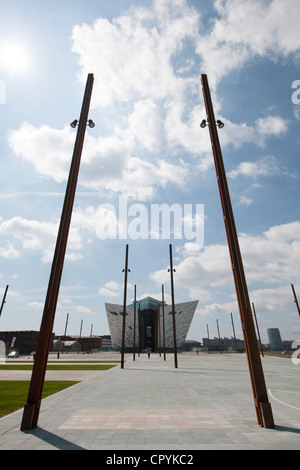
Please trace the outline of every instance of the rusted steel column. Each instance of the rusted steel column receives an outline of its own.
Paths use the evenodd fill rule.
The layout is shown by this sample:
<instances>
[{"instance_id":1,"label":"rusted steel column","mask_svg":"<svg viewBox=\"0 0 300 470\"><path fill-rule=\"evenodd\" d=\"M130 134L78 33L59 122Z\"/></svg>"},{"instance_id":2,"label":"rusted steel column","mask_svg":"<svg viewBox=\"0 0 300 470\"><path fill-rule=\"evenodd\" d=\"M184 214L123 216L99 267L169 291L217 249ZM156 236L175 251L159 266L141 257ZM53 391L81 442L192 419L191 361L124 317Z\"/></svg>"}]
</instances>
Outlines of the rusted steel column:
<instances>
[{"instance_id":1,"label":"rusted steel column","mask_svg":"<svg viewBox=\"0 0 300 470\"><path fill-rule=\"evenodd\" d=\"M9 286L8 284L5 289L4 295L3 298L1 305L0 312L0 318L1 316L4 305L6 302L6 297Z\"/></svg>"},{"instance_id":2,"label":"rusted steel column","mask_svg":"<svg viewBox=\"0 0 300 470\"><path fill-rule=\"evenodd\" d=\"M207 328L208 342L208 352L210 352L210 343L209 332L209 328L207 323Z\"/></svg>"},{"instance_id":3,"label":"rusted steel column","mask_svg":"<svg viewBox=\"0 0 300 470\"><path fill-rule=\"evenodd\" d=\"M229 249L236 292L244 337L249 368L255 406L258 424L264 427L274 427L273 415L270 403L269 404L262 365L257 342L249 297L239 245L231 203L227 181L214 113L208 82L207 77L204 73L201 77L202 88L207 116L207 121L209 129L215 166L221 201L225 226Z\"/></svg>"},{"instance_id":4,"label":"rusted steel column","mask_svg":"<svg viewBox=\"0 0 300 470\"><path fill-rule=\"evenodd\" d=\"M80 118L67 185L60 223L46 297L36 353L31 379L27 401L24 408L23 416L21 426L21 430L29 430L37 427L43 388L52 333L64 261L72 213L81 158L92 92L94 80L94 75L89 73L87 81L82 106Z\"/></svg>"},{"instance_id":5,"label":"rusted steel column","mask_svg":"<svg viewBox=\"0 0 300 470\"><path fill-rule=\"evenodd\" d=\"M125 337L126 317L126 307L127 287L127 273L131 271L128 268L128 243L126 246L125 265L125 269L122 270L122 272L125 272L124 286L124 290L123 311L123 315L122 336L122 341L121 360L121 367L123 370L124 366L124 359L125 341Z\"/></svg>"},{"instance_id":6,"label":"rusted steel column","mask_svg":"<svg viewBox=\"0 0 300 470\"><path fill-rule=\"evenodd\" d=\"M164 287L162 284L162 310L163 328L163 346L164 356L164 360L166 360L166 356L165 339L165 319L164 302Z\"/></svg>"},{"instance_id":7,"label":"rusted steel column","mask_svg":"<svg viewBox=\"0 0 300 470\"><path fill-rule=\"evenodd\" d=\"M258 337L259 344L260 346L261 354L264 358L264 356L261 340L259 328L257 319L256 314L254 303L252 301L253 313L253 314L255 321Z\"/></svg>"},{"instance_id":8,"label":"rusted steel column","mask_svg":"<svg viewBox=\"0 0 300 470\"><path fill-rule=\"evenodd\" d=\"M175 271L173 268L172 247L171 243L169 246L170 254L170 269L167 270L170 272L171 280L171 288L172 308L173 329L173 340L174 358L174 362L175 368L178 368L177 351L176 330L175 306L174 295L174 287L173 272Z\"/></svg>"},{"instance_id":9,"label":"rusted steel column","mask_svg":"<svg viewBox=\"0 0 300 470\"><path fill-rule=\"evenodd\" d=\"M295 301L299 315L300 317L300 310L296 294L293 284L291 284L292 289L294 296Z\"/></svg>"},{"instance_id":10,"label":"rusted steel column","mask_svg":"<svg viewBox=\"0 0 300 470\"><path fill-rule=\"evenodd\" d=\"M134 330L133 347L133 361L135 361L136 345L136 284L134 287Z\"/></svg>"},{"instance_id":11,"label":"rusted steel column","mask_svg":"<svg viewBox=\"0 0 300 470\"><path fill-rule=\"evenodd\" d=\"M217 326L218 335L219 345L219 350L222 355L222 348L220 334L218 319L216 320Z\"/></svg>"},{"instance_id":12,"label":"rusted steel column","mask_svg":"<svg viewBox=\"0 0 300 470\"><path fill-rule=\"evenodd\" d=\"M238 351L236 338L235 329L234 325L232 311L231 313L231 320L233 331L235 346L235 350L237 354Z\"/></svg>"}]
</instances>

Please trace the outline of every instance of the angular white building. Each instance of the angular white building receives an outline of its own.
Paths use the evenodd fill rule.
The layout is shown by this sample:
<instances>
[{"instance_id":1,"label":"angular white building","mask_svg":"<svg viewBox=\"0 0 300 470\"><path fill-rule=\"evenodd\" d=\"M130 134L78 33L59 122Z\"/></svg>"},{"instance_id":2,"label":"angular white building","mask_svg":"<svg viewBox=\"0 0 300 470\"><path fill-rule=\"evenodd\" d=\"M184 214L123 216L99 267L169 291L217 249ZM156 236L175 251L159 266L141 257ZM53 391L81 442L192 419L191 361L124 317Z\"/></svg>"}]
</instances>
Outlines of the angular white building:
<instances>
[{"instance_id":1,"label":"angular white building","mask_svg":"<svg viewBox=\"0 0 300 470\"><path fill-rule=\"evenodd\" d=\"M125 350L130 351L134 348L134 330L135 332L135 345L136 351L142 351L149 348L154 352L159 351L159 348L163 349L164 339L163 332L165 329L165 346L166 350L173 350L173 329L172 306L168 305L150 297L148 297L136 302L136 309L134 304L126 306L125 341ZM175 305L176 333L176 345L179 350L185 340L196 309L199 301L189 301L191 302L180 303ZM123 305L105 303L106 310L113 348L122 349L123 312Z\"/></svg>"}]
</instances>

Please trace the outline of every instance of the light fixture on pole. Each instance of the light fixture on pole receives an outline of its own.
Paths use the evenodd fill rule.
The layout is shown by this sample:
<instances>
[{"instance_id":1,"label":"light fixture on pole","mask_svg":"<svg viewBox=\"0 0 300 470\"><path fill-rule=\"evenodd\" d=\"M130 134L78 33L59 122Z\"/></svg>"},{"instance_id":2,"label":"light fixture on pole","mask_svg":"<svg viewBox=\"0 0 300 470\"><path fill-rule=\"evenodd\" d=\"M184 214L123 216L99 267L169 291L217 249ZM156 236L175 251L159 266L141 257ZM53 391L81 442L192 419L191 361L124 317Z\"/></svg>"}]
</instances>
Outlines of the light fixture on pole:
<instances>
[{"instance_id":1,"label":"light fixture on pole","mask_svg":"<svg viewBox=\"0 0 300 470\"><path fill-rule=\"evenodd\" d=\"M5 290L4 295L1 306L0 311L0 318L1 316L4 305L6 302L6 297L9 286L10 285L7 285Z\"/></svg>"},{"instance_id":2,"label":"light fixture on pole","mask_svg":"<svg viewBox=\"0 0 300 470\"><path fill-rule=\"evenodd\" d=\"M71 128L75 129L79 123L79 121L77 120L75 120L71 122L70 125ZM86 125L91 128L94 128L95 127L95 123L90 119L88 120Z\"/></svg>"},{"instance_id":3,"label":"light fixture on pole","mask_svg":"<svg viewBox=\"0 0 300 470\"><path fill-rule=\"evenodd\" d=\"M176 329L176 327L175 308L174 293L174 289L173 272L177 272L176 271L173 267L172 250L172 246L170 243L169 247L170 255L170 269L168 269L168 272L170 272L171 282L171 289L172 305L172 309L173 329L173 342L174 356L174 360L175 368L178 368L177 353Z\"/></svg>"},{"instance_id":4,"label":"light fixture on pole","mask_svg":"<svg viewBox=\"0 0 300 470\"><path fill-rule=\"evenodd\" d=\"M249 368L250 375L258 424L267 428L274 427L274 423L271 405L269 402L258 346L252 314L248 291L235 223L222 153L217 128L221 125L216 122L207 77L204 73L201 77L202 89L208 122L210 123L209 130L216 173L220 195L221 203L231 262L240 315L243 331Z\"/></svg>"},{"instance_id":5,"label":"light fixture on pole","mask_svg":"<svg viewBox=\"0 0 300 470\"><path fill-rule=\"evenodd\" d=\"M121 367L123 370L124 366L124 361L125 341L125 336L126 316L126 306L127 286L127 273L131 271L128 268L128 243L126 246L125 265L125 269L122 270L122 272L125 272L124 286L124 290L123 311L123 315L122 336L122 340L121 361Z\"/></svg>"},{"instance_id":6,"label":"light fixture on pole","mask_svg":"<svg viewBox=\"0 0 300 470\"><path fill-rule=\"evenodd\" d=\"M87 81L81 111L79 124L73 152L64 201L56 243L48 285L36 352L27 399L24 409L21 426L21 430L29 430L37 427L40 410L42 395L53 328L65 256L74 202L84 140L94 80L94 74L88 74ZM73 121L74 128L78 125Z\"/></svg>"},{"instance_id":7,"label":"light fixture on pole","mask_svg":"<svg viewBox=\"0 0 300 470\"><path fill-rule=\"evenodd\" d=\"M201 123L200 122L200 127L203 129L207 127L209 125L209 121L204 119L203 119ZM220 129L224 128L225 124L220 120L217 120L216 123L217 127L221 128Z\"/></svg>"}]
</instances>

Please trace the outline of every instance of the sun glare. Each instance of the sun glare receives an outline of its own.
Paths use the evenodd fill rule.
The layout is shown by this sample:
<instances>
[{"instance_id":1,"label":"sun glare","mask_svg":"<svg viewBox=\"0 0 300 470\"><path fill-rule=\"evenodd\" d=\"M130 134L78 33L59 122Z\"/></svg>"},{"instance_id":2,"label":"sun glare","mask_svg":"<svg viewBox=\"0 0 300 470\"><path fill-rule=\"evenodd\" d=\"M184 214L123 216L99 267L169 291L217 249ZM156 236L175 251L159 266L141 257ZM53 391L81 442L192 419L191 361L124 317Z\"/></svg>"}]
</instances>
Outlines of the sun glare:
<instances>
[{"instance_id":1,"label":"sun glare","mask_svg":"<svg viewBox=\"0 0 300 470\"><path fill-rule=\"evenodd\" d=\"M2 67L11 73L25 73L29 68L30 61L30 57L28 51L25 46L21 43L13 43L7 44L2 46L0 52L0 60Z\"/></svg>"}]
</instances>

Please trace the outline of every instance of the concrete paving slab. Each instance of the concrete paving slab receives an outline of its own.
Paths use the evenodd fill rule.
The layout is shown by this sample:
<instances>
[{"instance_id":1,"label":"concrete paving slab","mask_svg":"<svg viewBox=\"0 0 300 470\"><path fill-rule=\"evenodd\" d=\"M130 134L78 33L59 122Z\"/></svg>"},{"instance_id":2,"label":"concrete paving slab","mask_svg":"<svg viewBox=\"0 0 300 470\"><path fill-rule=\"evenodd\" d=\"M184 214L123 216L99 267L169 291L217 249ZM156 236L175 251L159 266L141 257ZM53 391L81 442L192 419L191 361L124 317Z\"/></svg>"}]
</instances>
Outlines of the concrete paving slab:
<instances>
[{"instance_id":1,"label":"concrete paving slab","mask_svg":"<svg viewBox=\"0 0 300 470\"><path fill-rule=\"evenodd\" d=\"M103 371L73 386L43 400L39 420L39 427L31 431L21 432L20 427L23 410L17 412L0 419L0 449L19 450L102 450L108 452L114 451L171 450L183 451L190 450L257 450L261 449L300 450L300 365L295 365L287 358L262 357L264 372L276 428L264 429L257 424L247 361L245 355L183 353L178 355L178 369L174 368L173 354L168 355L166 361L158 355L151 355L150 359L143 355L132 361L132 355L127 355L124 370L119 365L107 371Z\"/></svg>"}]
</instances>

